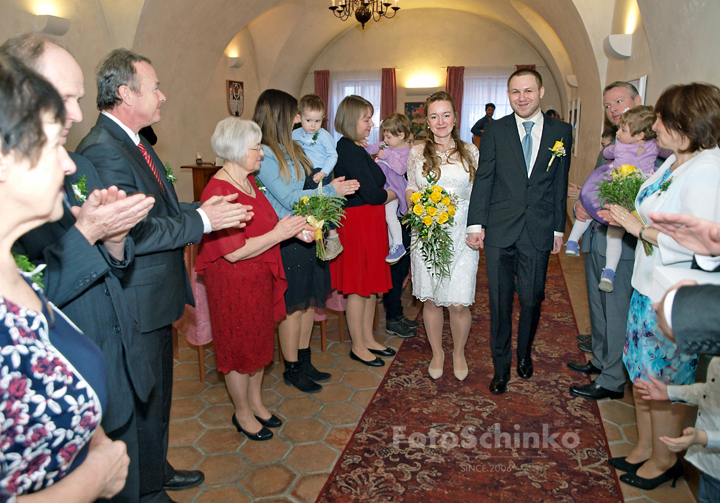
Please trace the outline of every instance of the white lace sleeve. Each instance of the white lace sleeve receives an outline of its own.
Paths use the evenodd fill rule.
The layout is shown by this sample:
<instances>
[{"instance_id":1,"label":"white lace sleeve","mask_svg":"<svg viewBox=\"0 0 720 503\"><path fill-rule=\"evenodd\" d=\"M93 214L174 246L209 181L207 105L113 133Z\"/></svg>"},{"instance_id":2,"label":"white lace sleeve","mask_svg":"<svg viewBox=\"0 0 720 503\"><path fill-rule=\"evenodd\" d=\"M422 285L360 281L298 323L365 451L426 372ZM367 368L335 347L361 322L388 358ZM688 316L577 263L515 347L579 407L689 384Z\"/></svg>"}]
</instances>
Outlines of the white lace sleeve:
<instances>
[{"instance_id":1,"label":"white lace sleeve","mask_svg":"<svg viewBox=\"0 0 720 503\"><path fill-rule=\"evenodd\" d=\"M423 153L424 145L417 145L412 148L408 157L407 166L407 171L408 183L407 190L416 191L420 188L417 183L418 173L421 173L424 162L424 158Z\"/></svg>"}]
</instances>

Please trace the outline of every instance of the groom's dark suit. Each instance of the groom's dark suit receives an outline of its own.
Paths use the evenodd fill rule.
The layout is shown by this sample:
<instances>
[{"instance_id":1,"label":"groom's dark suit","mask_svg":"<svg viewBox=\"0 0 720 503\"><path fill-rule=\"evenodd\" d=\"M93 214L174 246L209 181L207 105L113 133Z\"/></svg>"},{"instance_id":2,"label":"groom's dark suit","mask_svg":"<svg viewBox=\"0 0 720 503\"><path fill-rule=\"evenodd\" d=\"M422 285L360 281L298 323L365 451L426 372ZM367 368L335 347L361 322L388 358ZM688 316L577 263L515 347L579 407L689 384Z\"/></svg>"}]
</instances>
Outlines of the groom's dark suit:
<instances>
[{"instance_id":1,"label":"groom's dark suit","mask_svg":"<svg viewBox=\"0 0 720 503\"><path fill-rule=\"evenodd\" d=\"M172 389L172 353L171 324L182 316L185 303L195 305L184 261L183 249L185 245L199 242L203 234L203 222L197 210L199 204L179 203L172 184L167 181L164 167L148 142L140 138L153 160L163 185L163 189L138 148L128 134L111 119L101 114L96 124L78 146L77 151L93 162L104 185L114 185L130 194L141 192L154 197L155 203L146 220L130 232L135 244L135 260L122 279L122 285L131 309L139 321L146 353L151 360L157 381L161 384L142 413L141 443L143 450L140 466L143 501L168 501L162 488L164 480L173 476L172 467L166 463L167 440Z\"/></svg>"},{"instance_id":2,"label":"groom's dark suit","mask_svg":"<svg viewBox=\"0 0 720 503\"><path fill-rule=\"evenodd\" d=\"M484 242L489 288L491 327L491 347L496 374L508 374L511 366L512 311L514 294L517 290L521 308L518 335L518 360L530 358L533 339L539 322L541 302L544 298L545 280L549 255L553 247L555 231L562 233L565 227L567 183L572 139L572 131L570 125L547 116L543 117L542 134L536 159L529 177L525 163L515 113L486 125L480 149L480 157L469 207L468 225L482 225L485 231ZM551 165L551 149L556 141L563 141L567 156L555 158Z\"/></svg>"}]
</instances>

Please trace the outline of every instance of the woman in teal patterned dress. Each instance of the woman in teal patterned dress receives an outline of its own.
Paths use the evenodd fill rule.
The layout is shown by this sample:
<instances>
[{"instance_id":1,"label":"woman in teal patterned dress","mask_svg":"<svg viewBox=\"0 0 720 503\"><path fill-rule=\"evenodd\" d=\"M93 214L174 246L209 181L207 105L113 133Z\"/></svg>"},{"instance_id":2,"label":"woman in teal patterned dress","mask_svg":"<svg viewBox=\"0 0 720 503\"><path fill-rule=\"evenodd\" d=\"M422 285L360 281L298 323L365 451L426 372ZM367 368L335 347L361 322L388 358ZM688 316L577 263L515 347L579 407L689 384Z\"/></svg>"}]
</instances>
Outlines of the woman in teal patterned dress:
<instances>
[{"instance_id":1,"label":"woman in teal patterned dress","mask_svg":"<svg viewBox=\"0 0 720 503\"><path fill-rule=\"evenodd\" d=\"M693 253L650 226L649 212L684 213L720 222L720 89L716 86L695 83L667 88L656 103L657 120L653 128L657 133L659 145L675 152L641 187L635 205L646 226L621 206L609 206L612 219L638 238L632 282L634 290L631 300L623 359L632 381L656 379L666 384L685 385L694 383L698 356L681 353L675 344L664 337L657 328L657 317L649 296L655 266L668 266L690 269L693 261ZM678 479L683 473L682 464L659 438L681 436L686 409L684 405L663 401L644 400L634 388L638 433L638 444L627 457L610 459L610 465L627 472L619 478L627 484L644 489L652 489L666 481ZM646 255L641 240L651 244L654 253Z\"/></svg>"}]
</instances>

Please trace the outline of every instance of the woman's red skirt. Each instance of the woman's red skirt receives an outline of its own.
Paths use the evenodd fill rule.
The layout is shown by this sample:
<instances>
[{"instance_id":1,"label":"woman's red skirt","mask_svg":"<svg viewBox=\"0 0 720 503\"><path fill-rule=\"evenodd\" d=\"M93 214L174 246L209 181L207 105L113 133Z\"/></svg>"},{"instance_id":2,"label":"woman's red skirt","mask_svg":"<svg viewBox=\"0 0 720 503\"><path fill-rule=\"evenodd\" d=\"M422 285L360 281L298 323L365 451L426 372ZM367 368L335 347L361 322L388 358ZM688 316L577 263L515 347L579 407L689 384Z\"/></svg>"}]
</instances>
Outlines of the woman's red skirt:
<instances>
[{"instance_id":1,"label":"woman's red skirt","mask_svg":"<svg viewBox=\"0 0 720 503\"><path fill-rule=\"evenodd\" d=\"M390 290L392 286L390 267L385 261L388 251L388 237L384 206L363 205L362 206L346 208L343 225L338 228L338 232L344 251L330 263L333 288L344 294L356 294L362 296L368 296L374 293L384 293Z\"/></svg>"}]
</instances>

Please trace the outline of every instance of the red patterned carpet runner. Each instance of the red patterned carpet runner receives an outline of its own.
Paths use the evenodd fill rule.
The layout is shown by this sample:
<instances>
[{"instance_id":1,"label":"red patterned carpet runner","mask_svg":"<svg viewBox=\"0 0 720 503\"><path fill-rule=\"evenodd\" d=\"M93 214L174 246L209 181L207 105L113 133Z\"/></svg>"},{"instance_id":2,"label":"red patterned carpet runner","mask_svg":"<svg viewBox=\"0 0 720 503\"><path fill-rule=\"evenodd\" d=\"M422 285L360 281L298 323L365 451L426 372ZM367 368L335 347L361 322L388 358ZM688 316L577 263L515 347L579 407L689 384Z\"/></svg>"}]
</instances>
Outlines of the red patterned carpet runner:
<instances>
[{"instance_id":1,"label":"red patterned carpet runner","mask_svg":"<svg viewBox=\"0 0 720 503\"><path fill-rule=\"evenodd\" d=\"M513 368L507 393L493 396L488 389L493 370L489 347L489 317L484 257L481 253L476 300L472 308L473 324L466 352L470 373L464 382L457 381L452 372L452 345L447 314L443 339L446 356L443 377L434 381L427 373L431 352L421 325L418 337L405 341L318 499L322 503L355 501L386 502L622 502L618 481L607 463L609 450L596 402L570 396L568 386L584 382L584 377L567 369L565 363L582 359L576 344L577 329L558 258L551 255L545 299L533 355L535 374L529 381L517 378L513 346Z\"/></svg>"}]
</instances>

